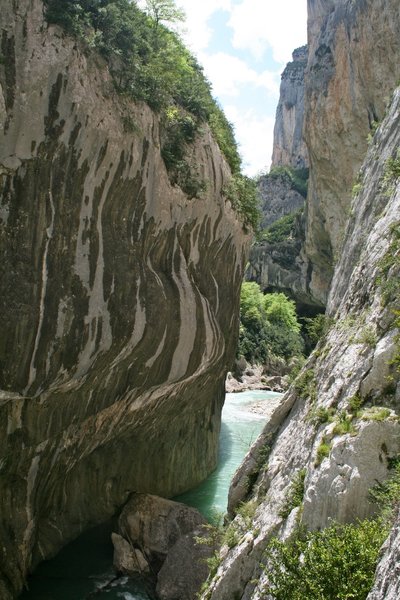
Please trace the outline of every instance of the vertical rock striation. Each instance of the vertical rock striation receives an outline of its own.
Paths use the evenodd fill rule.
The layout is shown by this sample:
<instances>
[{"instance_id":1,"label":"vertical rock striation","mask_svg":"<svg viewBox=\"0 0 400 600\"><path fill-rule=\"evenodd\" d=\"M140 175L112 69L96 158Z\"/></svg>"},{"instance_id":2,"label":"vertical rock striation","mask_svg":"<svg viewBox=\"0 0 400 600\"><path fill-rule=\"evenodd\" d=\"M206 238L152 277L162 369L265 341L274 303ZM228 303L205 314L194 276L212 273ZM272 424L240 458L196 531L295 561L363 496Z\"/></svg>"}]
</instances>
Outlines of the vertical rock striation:
<instances>
[{"instance_id":1,"label":"vertical rock striation","mask_svg":"<svg viewBox=\"0 0 400 600\"><path fill-rule=\"evenodd\" d=\"M326 302L335 263L339 259L350 209L352 189L367 148L367 136L384 117L392 93L399 79L400 35L399 3L391 0L329 0L325 3L318 0L308 0L308 37L309 55L306 73L305 115L304 132L309 153L310 167L305 253L310 263L310 288L314 296Z\"/></svg>"},{"instance_id":2,"label":"vertical rock striation","mask_svg":"<svg viewBox=\"0 0 400 600\"><path fill-rule=\"evenodd\" d=\"M281 76L280 96L276 114L276 118L274 130L274 139L272 161L272 168L278 166L290 166L294 168L308 168L308 156L303 134L304 113L305 73L308 52L307 45L294 50L292 55L293 61L288 63Z\"/></svg>"},{"instance_id":3,"label":"vertical rock striation","mask_svg":"<svg viewBox=\"0 0 400 600\"><path fill-rule=\"evenodd\" d=\"M208 188L200 199L190 199L177 187L170 184L160 153L160 121L148 107L117 95L106 65L55 26L46 27L41 0L19 0L5 5L1 14L0 117L1 133L0 156L1 281L0 404L0 597L11 598L21 587L28 571L85 528L111 516L133 490L167 496L183 492L205 478L215 466L226 370L235 353L239 292L250 237L221 193L231 174L207 127L193 145L193 157Z\"/></svg>"}]
</instances>

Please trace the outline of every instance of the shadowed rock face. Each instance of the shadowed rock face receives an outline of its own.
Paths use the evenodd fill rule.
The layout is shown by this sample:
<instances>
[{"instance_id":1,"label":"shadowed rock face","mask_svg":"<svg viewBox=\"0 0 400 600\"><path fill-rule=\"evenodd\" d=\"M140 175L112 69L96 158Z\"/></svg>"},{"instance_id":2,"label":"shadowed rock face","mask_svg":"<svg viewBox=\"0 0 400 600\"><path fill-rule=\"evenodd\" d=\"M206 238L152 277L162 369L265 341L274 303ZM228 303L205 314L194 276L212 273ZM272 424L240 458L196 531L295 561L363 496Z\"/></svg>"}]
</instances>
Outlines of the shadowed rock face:
<instances>
[{"instance_id":1,"label":"shadowed rock face","mask_svg":"<svg viewBox=\"0 0 400 600\"><path fill-rule=\"evenodd\" d=\"M107 69L100 59L87 54L58 28L45 25L41 0L20 0L4 7L1 14L3 64L0 68L0 120L2 128L0 150L1 227L0 318L1 337L0 456L0 573L4 579L0 596L6 598L20 587L29 569L85 528L113 514L132 490L168 495L180 493L201 481L215 467L225 373L233 356L236 340L239 289L249 240L230 205L220 194L230 172L207 128L193 145L193 156L208 187L202 198L189 200L178 187L171 187L160 153L159 119L145 106L117 96Z\"/></svg>"}]
</instances>

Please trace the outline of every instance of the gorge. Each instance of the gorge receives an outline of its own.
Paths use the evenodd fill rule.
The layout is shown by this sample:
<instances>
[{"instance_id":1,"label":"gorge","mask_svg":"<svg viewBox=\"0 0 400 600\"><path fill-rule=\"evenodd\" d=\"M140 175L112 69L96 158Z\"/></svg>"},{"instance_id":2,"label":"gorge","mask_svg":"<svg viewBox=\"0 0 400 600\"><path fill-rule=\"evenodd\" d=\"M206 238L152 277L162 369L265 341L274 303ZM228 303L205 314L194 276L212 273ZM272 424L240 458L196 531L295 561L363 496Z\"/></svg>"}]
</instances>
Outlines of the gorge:
<instances>
[{"instance_id":1,"label":"gorge","mask_svg":"<svg viewBox=\"0 0 400 600\"><path fill-rule=\"evenodd\" d=\"M190 111L176 102L164 114L116 88L114 73L122 68L117 57L111 60L46 18L42 0L15 0L2 7L0 83L1 294L0 395L0 599L17 598L29 572L85 530L114 516L136 491L170 498L193 488L215 469L226 373L233 363L238 335L239 294L252 239L251 225L238 206L231 188L238 187L234 165L207 118L195 129ZM295 214L288 240L262 241L252 248L247 276L267 289L286 291L307 314L326 313L319 342L233 478L227 508L235 543L216 549L214 566L201 592L201 600L254 600L282 598L273 593L270 544L295 540L300 526L310 532L328 529L332 521L344 525L372 518L378 512L369 495L377 481L382 487L398 468L400 453L400 87L400 18L398 0L308 0L308 46L296 51L283 77L275 131L273 169L259 185L266 190L266 229L285 215ZM374 577L363 599L396 600L400 593L397 501ZM178 122L186 128L185 152L171 163L176 138L165 141ZM294 194L294 174L308 169L308 191Z\"/></svg>"}]
</instances>

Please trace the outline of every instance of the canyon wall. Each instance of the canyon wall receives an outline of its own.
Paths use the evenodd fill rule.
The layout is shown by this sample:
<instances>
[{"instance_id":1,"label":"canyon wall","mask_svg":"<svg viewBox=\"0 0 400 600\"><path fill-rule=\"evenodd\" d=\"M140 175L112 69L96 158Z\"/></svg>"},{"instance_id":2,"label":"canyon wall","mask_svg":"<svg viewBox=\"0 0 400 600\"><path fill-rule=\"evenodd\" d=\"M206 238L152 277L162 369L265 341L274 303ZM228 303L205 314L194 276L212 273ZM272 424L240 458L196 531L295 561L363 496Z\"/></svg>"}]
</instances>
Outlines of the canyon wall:
<instances>
[{"instance_id":1,"label":"canyon wall","mask_svg":"<svg viewBox=\"0 0 400 600\"><path fill-rule=\"evenodd\" d=\"M0 399L0 595L3 600L16 595L30 570L85 528L110 517L134 490L170 496L194 487L215 467L226 371L234 356L238 325L239 293L250 235L221 192L231 173L206 125L189 151L207 188L199 198L189 199L178 186L171 186L160 151L160 118L146 106L118 95L104 60L53 26L46 26L41 0L17 0L2 7L1 19L0 112L1 133L0 154L1 218Z\"/></svg>"},{"instance_id":2,"label":"canyon wall","mask_svg":"<svg viewBox=\"0 0 400 600\"><path fill-rule=\"evenodd\" d=\"M326 327L315 350L234 477L230 492L229 509L236 543L224 546L218 556L220 563L202 598L209 600L259 600L268 598L268 569L262 566L271 537L288 540L301 524L308 530L322 529L333 521L347 523L373 516L378 508L370 500L369 489L391 476L391 464L400 456L400 336L398 319L400 288L399 236L400 226L400 88L395 89L399 81L400 35L400 15L397 1L339 0L324 2L309 0L309 59L306 82L306 136L310 159L310 189L306 207L306 239L304 244L310 293L327 305ZM374 586L369 596L375 600L394 600L399 593L396 579L398 518L383 548ZM293 491L301 486L301 490L294 502Z\"/></svg>"},{"instance_id":3,"label":"canyon wall","mask_svg":"<svg viewBox=\"0 0 400 600\"><path fill-rule=\"evenodd\" d=\"M276 114L276 119L274 129L274 142L271 168L278 166L290 166L294 168L304 168L308 166L308 156L303 134L304 112L304 99L305 89L304 85L308 51L306 46L295 49L292 55L293 60L286 65L281 77L280 96Z\"/></svg>"}]
</instances>

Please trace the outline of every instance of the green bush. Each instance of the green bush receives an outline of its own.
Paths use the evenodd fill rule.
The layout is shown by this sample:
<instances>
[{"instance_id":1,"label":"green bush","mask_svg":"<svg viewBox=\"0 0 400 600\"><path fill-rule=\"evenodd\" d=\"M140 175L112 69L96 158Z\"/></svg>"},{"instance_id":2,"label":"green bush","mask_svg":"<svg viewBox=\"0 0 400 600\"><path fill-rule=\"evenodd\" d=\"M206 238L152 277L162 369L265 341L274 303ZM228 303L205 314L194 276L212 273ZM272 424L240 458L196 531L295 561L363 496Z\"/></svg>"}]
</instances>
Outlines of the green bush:
<instances>
[{"instance_id":1,"label":"green bush","mask_svg":"<svg viewBox=\"0 0 400 600\"><path fill-rule=\"evenodd\" d=\"M295 475L293 479L285 499L284 505L282 507L279 514L282 518L287 518L294 508L300 506L303 500L304 494L304 483L307 472L305 468L298 471Z\"/></svg>"},{"instance_id":2,"label":"green bush","mask_svg":"<svg viewBox=\"0 0 400 600\"><path fill-rule=\"evenodd\" d=\"M299 533L292 541L284 542L273 539L266 552L269 584L264 591L269 594L276 600L365 600L372 585L380 548L387 534L387 529L379 519L377 520L366 520L352 525L342 525L334 524L323 530L302 535Z\"/></svg>"},{"instance_id":3,"label":"green bush","mask_svg":"<svg viewBox=\"0 0 400 600\"><path fill-rule=\"evenodd\" d=\"M297 215L301 212L297 211L282 217L273 223L261 233L260 240L266 242L275 244L280 243L287 240L292 237L294 226L296 219Z\"/></svg>"},{"instance_id":4,"label":"green bush","mask_svg":"<svg viewBox=\"0 0 400 600\"><path fill-rule=\"evenodd\" d=\"M273 355L286 359L301 355L303 348L303 343L299 332L300 328L297 318L294 303L281 293L275 294L263 294L258 284L254 282L245 282L242 286L241 292L240 319L238 354L244 356L249 363L265 363L268 357Z\"/></svg>"},{"instance_id":5,"label":"green bush","mask_svg":"<svg viewBox=\"0 0 400 600\"><path fill-rule=\"evenodd\" d=\"M301 169L296 169L292 167L286 166L278 166L271 169L267 177L274 179L275 178L283 178L287 179L290 183L293 189L299 193L305 198L307 197L308 183L309 173L309 169L305 168Z\"/></svg>"},{"instance_id":6,"label":"green bush","mask_svg":"<svg viewBox=\"0 0 400 600\"><path fill-rule=\"evenodd\" d=\"M232 178L223 191L224 196L230 201L234 209L242 216L244 224L250 226L255 232L257 229L259 224L260 216L259 197L256 184L254 180L239 173L234 173Z\"/></svg>"}]
</instances>

